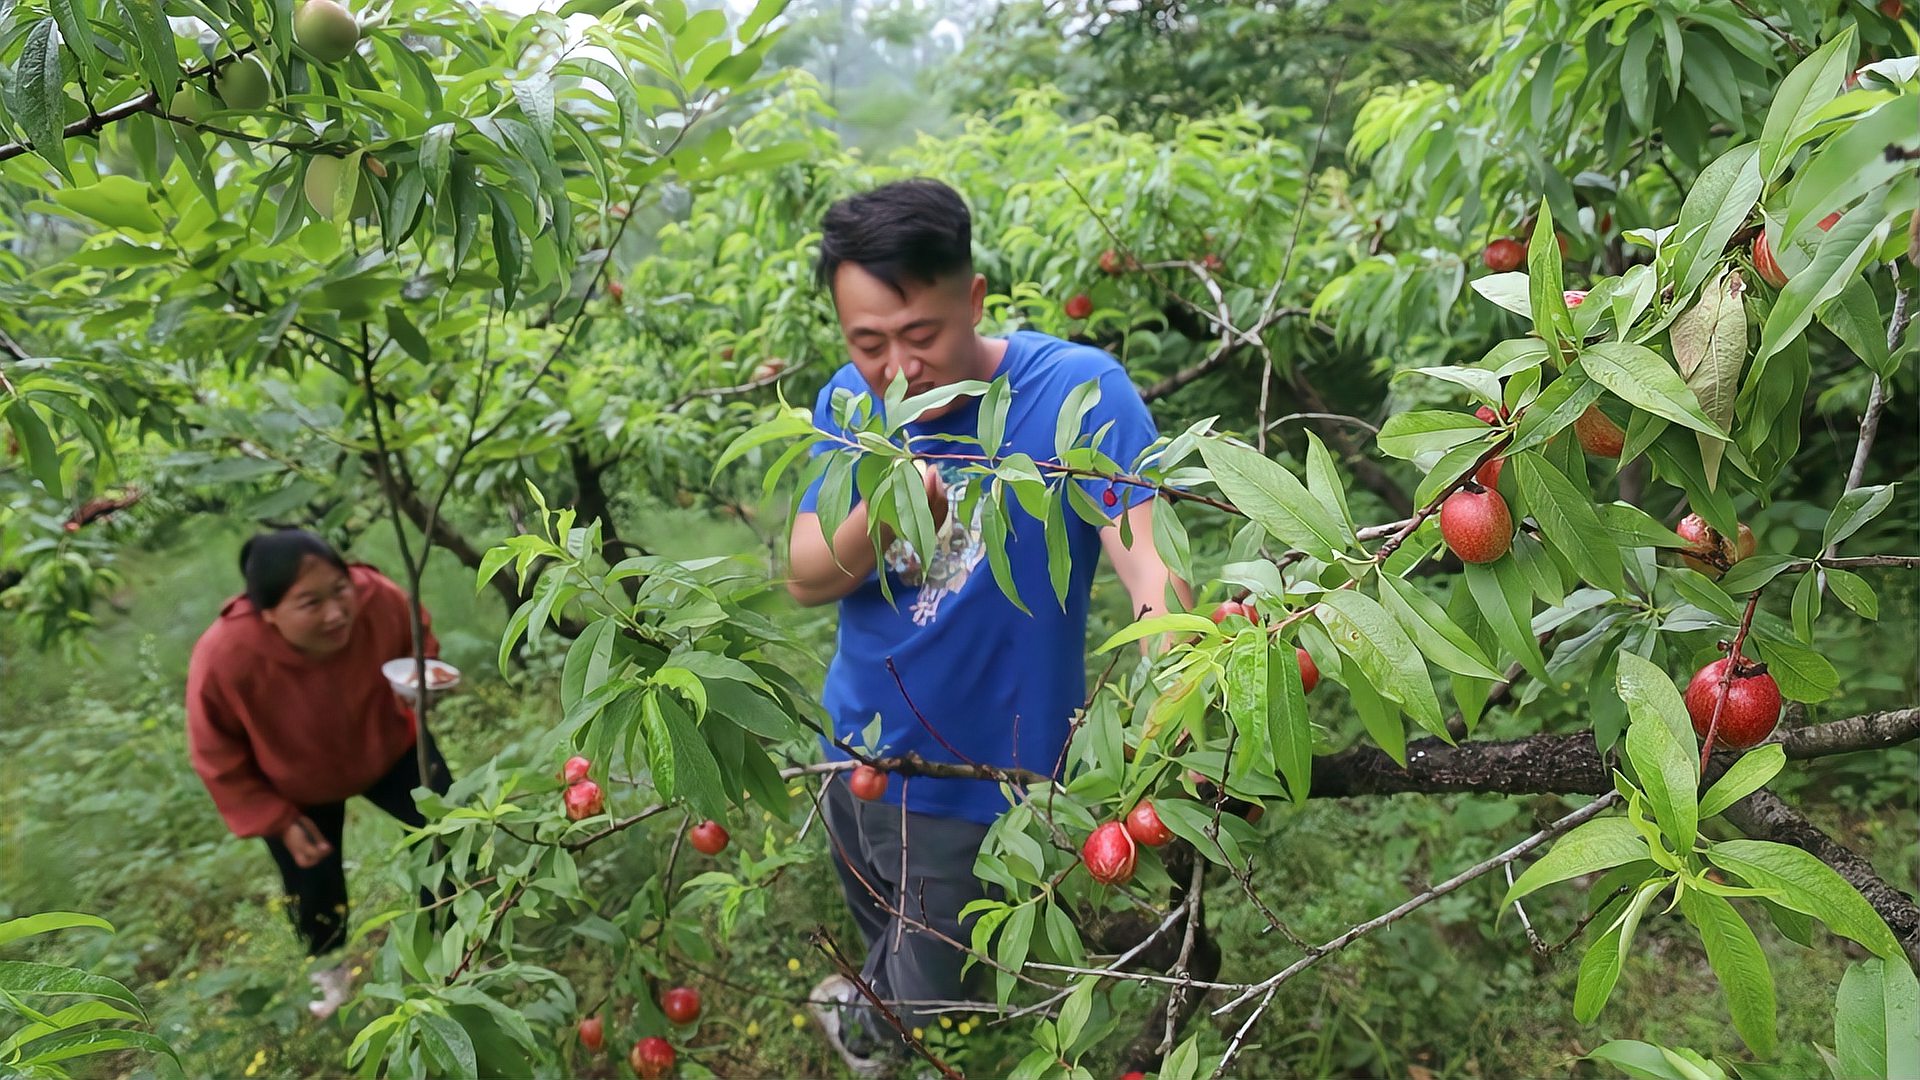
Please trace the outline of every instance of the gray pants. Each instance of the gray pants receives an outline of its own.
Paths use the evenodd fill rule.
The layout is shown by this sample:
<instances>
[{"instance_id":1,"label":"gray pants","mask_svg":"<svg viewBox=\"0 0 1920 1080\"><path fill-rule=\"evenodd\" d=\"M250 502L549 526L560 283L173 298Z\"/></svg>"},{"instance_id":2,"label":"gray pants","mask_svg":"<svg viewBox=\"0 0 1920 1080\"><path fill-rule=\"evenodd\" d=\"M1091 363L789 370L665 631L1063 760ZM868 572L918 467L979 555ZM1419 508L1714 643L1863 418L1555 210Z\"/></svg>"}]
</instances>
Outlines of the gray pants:
<instances>
[{"instance_id":1,"label":"gray pants","mask_svg":"<svg viewBox=\"0 0 1920 1080\"><path fill-rule=\"evenodd\" d=\"M968 821L910 813L904 815L907 834L903 845L901 807L881 802L867 802L852 796L842 772L825 785L824 820L842 889L867 951L861 975L882 999L902 1002L967 1000L961 974L965 954L913 925L920 922L959 942L970 943L971 916L963 928L958 915L967 903L985 896L985 886L972 874L973 863L989 827ZM927 1025L926 1008L903 1004L893 1009L908 1028ZM889 907L913 920L905 923L889 911ZM906 848L904 889L901 855ZM890 1030L882 1020L878 1029Z\"/></svg>"}]
</instances>

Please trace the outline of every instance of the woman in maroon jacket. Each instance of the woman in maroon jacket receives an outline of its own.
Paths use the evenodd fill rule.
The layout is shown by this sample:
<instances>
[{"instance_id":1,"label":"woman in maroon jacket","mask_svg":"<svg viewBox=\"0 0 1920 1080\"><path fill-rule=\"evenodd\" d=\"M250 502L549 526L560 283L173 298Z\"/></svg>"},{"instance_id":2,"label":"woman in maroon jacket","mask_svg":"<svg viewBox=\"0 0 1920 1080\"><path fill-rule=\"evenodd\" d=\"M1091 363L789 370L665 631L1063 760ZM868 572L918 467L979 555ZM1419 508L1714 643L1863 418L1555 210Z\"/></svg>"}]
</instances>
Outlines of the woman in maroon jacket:
<instances>
[{"instance_id":1,"label":"woman in maroon jacket","mask_svg":"<svg viewBox=\"0 0 1920 1080\"><path fill-rule=\"evenodd\" d=\"M301 529L255 535L240 549L245 592L229 600L193 649L187 681L188 738L192 763L234 835L263 838L280 871L295 925L315 958L341 948L346 938L348 900L341 851L346 799L357 794L411 827L425 825L410 792L421 783L414 749L418 722L381 673L383 661L412 654L411 621L405 591L370 566L347 563L325 540ZM309 1006L318 1017L330 1016L348 997L351 977L344 963L312 975L322 997ZM451 782L446 763L428 735L431 789L444 794ZM425 655L437 656L437 641L427 632Z\"/></svg>"}]
</instances>

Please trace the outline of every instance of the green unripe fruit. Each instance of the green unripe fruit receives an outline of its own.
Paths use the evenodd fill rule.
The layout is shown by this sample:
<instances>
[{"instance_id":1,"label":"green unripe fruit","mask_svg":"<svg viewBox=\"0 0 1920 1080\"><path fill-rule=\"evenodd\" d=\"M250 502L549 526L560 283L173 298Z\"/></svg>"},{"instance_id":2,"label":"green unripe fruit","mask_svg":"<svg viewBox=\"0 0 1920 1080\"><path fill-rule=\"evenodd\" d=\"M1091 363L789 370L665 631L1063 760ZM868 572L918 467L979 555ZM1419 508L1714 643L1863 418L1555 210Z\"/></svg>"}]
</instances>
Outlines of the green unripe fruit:
<instances>
[{"instance_id":1,"label":"green unripe fruit","mask_svg":"<svg viewBox=\"0 0 1920 1080\"><path fill-rule=\"evenodd\" d=\"M301 48L323 63L332 64L340 62L352 54L360 36L360 30L352 14L336 0L306 0L294 18L294 37Z\"/></svg>"},{"instance_id":2,"label":"green unripe fruit","mask_svg":"<svg viewBox=\"0 0 1920 1080\"><path fill-rule=\"evenodd\" d=\"M216 90L221 101L229 109L248 111L260 109L266 105L271 95L271 79L265 66L256 56L248 55L225 66L216 78Z\"/></svg>"},{"instance_id":3,"label":"green unripe fruit","mask_svg":"<svg viewBox=\"0 0 1920 1080\"><path fill-rule=\"evenodd\" d=\"M212 102L204 91L193 85L183 85L174 94L168 106L168 113L191 122L200 122L212 108Z\"/></svg>"},{"instance_id":4,"label":"green unripe fruit","mask_svg":"<svg viewBox=\"0 0 1920 1080\"><path fill-rule=\"evenodd\" d=\"M322 219L330 220L334 217L335 199L345 166L345 159L324 155L316 155L309 162L302 188L308 202ZM367 217L375 209L370 180L362 176L356 186L351 216L356 219Z\"/></svg>"}]
</instances>

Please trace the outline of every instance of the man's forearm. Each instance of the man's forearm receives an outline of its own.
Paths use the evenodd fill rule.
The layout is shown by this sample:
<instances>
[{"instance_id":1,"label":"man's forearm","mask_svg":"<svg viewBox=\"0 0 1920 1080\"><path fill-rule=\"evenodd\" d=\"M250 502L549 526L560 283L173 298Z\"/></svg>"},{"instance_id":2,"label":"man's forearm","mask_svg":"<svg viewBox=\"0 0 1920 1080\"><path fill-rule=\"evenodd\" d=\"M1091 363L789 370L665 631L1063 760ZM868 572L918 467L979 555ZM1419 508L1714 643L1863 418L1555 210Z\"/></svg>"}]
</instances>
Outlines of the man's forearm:
<instances>
[{"instance_id":1,"label":"man's forearm","mask_svg":"<svg viewBox=\"0 0 1920 1080\"><path fill-rule=\"evenodd\" d=\"M791 575L787 584L790 594L804 606L814 606L834 602L851 593L873 573L877 565L874 544L868 533L870 521L867 503L862 500L837 528L830 547L820 533L817 517L810 515L796 524L790 543ZM882 544L890 542L890 534L883 525Z\"/></svg>"}]
</instances>

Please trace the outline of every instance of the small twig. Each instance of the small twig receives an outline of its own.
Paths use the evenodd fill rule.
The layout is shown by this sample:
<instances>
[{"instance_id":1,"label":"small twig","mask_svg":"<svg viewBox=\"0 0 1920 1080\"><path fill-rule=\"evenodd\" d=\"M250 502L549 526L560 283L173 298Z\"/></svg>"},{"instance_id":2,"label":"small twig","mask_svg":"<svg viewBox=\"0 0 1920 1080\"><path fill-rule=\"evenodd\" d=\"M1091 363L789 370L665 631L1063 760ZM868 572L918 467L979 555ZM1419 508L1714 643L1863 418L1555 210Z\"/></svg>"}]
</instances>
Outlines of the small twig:
<instances>
[{"instance_id":1,"label":"small twig","mask_svg":"<svg viewBox=\"0 0 1920 1080\"><path fill-rule=\"evenodd\" d=\"M1808 55L1808 49L1784 31L1774 25L1766 18L1754 9L1744 0L1733 0L1734 5L1745 14L1759 23L1783 42L1797 56L1803 58Z\"/></svg>"},{"instance_id":2,"label":"small twig","mask_svg":"<svg viewBox=\"0 0 1920 1080\"><path fill-rule=\"evenodd\" d=\"M1538 935L1520 900L1516 897L1513 906L1530 944L1537 953L1544 956L1548 953L1549 947ZM1511 862L1502 867L1509 889L1514 885L1514 876Z\"/></svg>"},{"instance_id":3,"label":"small twig","mask_svg":"<svg viewBox=\"0 0 1920 1080\"><path fill-rule=\"evenodd\" d=\"M1413 911L1518 858L1582 823L1595 817L1618 800L1618 791L1608 791L1584 807L1561 818L1512 847L1411 898L1382 915L1350 928L1278 973L1270 977L1214 1011L1218 1015L1234 1010L1259 991L1276 989L1302 971L1364 936L1397 921Z\"/></svg>"},{"instance_id":4,"label":"small twig","mask_svg":"<svg viewBox=\"0 0 1920 1080\"><path fill-rule=\"evenodd\" d=\"M964 1080L963 1076L930 1050L923 1041L915 1036L846 959L823 925L817 926L811 935L811 940L829 961L874 1007L904 1042L949 1080Z\"/></svg>"}]
</instances>

